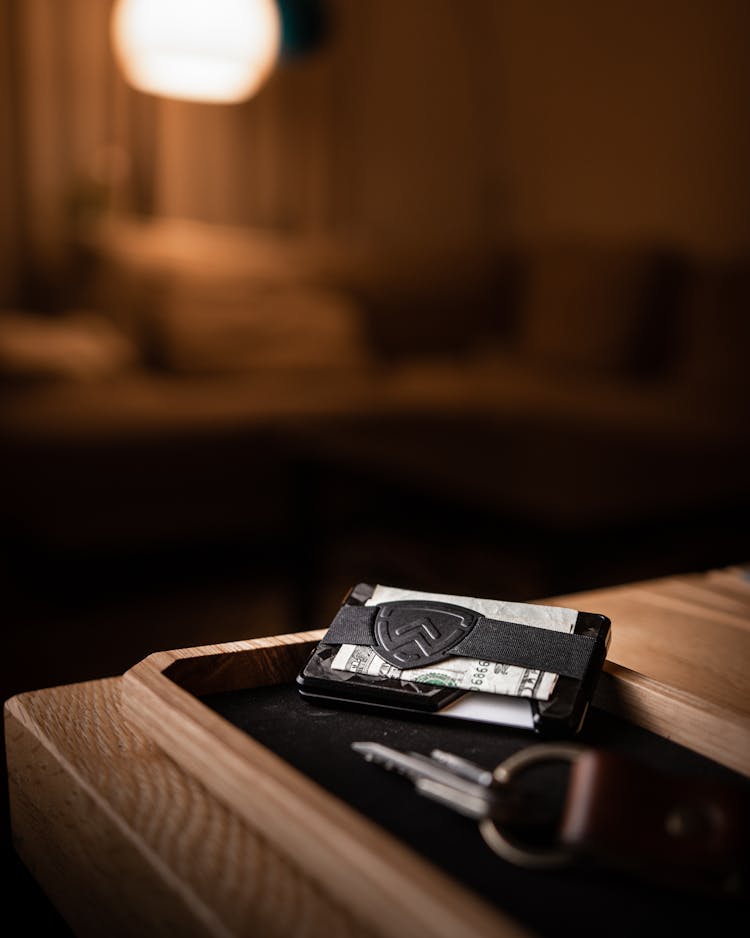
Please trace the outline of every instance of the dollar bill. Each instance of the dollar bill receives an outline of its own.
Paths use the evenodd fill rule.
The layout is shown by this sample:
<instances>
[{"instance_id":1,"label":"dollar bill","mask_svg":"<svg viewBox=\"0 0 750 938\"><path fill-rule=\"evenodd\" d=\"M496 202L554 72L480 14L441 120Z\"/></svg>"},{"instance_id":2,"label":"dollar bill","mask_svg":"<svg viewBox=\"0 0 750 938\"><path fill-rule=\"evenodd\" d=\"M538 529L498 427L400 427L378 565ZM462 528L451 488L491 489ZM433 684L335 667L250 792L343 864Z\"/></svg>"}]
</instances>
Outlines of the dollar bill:
<instances>
[{"instance_id":1,"label":"dollar bill","mask_svg":"<svg viewBox=\"0 0 750 938\"><path fill-rule=\"evenodd\" d=\"M549 699L557 681L557 674L516 666L460 657L451 657L434 665L402 670L385 661L369 646L345 644L340 646L331 664L332 669L379 677L395 678L400 680L459 688L463 690L545 700Z\"/></svg>"}]
</instances>

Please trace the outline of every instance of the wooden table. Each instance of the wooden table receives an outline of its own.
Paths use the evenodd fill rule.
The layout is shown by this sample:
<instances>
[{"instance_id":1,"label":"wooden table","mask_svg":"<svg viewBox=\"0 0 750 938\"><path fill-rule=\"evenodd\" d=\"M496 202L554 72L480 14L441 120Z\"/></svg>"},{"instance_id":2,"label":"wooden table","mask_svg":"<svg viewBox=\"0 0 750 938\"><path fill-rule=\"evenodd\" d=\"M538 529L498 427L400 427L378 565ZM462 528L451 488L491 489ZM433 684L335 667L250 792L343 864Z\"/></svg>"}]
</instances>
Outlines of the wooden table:
<instances>
[{"instance_id":1,"label":"wooden table","mask_svg":"<svg viewBox=\"0 0 750 938\"><path fill-rule=\"evenodd\" d=\"M6 741L14 843L23 860L77 934L215 936L254 935L360 935L383 933L332 889L321 888L314 871L306 868L251 824L121 715L122 679L116 678L22 694L5 703ZM614 683L624 692L619 702L638 721L750 776L750 696L746 666L750 661L750 575L739 567L556 598L553 602L608 614L613 622L613 641L599 702L604 705ZM511 919L476 902L469 934L517 935L527 933ZM429 875L429 865L421 861L414 875Z\"/></svg>"}]
</instances>

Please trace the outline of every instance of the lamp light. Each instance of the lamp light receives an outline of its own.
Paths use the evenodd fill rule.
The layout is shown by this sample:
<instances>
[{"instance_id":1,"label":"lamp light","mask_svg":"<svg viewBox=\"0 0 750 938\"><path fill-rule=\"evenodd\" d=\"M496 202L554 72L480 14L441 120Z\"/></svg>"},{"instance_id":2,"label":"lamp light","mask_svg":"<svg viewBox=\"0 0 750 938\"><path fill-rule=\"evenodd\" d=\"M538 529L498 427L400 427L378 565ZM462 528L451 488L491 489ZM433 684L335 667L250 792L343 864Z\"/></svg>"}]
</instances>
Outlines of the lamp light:
<instances>
[{"instance_id":1,"label":"lamp light","mask_svg":"<svg viewBox=\"0 0 750 938\"><path fill-rule=\"evenodd\" d=\"M118 61L128 81L139 90L158 95L186 100L219 103L239 102L253 95L267 78L273 68L281 48L281 17L275 0L117 0L113 9L111 24L113 44Z\"/></svg>"}]
</instances>

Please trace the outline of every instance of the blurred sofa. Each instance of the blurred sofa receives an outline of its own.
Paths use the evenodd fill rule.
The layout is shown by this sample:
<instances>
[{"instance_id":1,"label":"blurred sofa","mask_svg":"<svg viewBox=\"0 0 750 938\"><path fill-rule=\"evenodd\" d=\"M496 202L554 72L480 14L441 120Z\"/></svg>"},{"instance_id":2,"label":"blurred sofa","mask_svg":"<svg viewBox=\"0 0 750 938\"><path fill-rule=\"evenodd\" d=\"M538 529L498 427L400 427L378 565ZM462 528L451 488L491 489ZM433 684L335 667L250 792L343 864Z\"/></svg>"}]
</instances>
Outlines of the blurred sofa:
<instances>
[{"instance_id":1,"label":"blurred sofa","mask_svg":"<svg viewBox=\"0 0 750 938\"><path fill-rule=\"evenodd\" d=\"M287 525L295 508L286 483L314 464L331 474L347 471L492 515L566 527L633 523L747 502L750 491L749 371L745 361L750 335L748 267L738 263L700 262L653 245L567 243L474 250L370 245L350 239L282 236L164 220L100 226L80 240L80 302L99 312L137 352L137 363L95 380L15 381L5 397L0 429L15 453L16 472L3 511L16 528L50 536L128 539L256 533ZM57 464L62 488L27 468L40 453Z\"/></svg>"}]
</instances>

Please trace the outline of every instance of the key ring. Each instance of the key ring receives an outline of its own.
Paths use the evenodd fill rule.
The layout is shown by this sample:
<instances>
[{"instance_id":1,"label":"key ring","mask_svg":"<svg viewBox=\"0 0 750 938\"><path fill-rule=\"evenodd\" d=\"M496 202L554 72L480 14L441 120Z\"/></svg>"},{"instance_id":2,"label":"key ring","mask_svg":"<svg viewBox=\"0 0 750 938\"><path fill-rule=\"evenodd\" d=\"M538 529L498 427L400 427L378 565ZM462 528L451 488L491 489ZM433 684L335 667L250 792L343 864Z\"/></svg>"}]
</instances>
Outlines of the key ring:
<instances>
[{"instance_id":1,"label":"key ring","mask_svg":"<svg viewBox=\"0 0 750 938\"><path fill-rule=\"evenodd\" d=\"M553 869L562 867L571 863L571 856L568 850L561 848L534 849L509 839L502 831L496 821L488 817L479 822L480 833L489 847L502 858L516 865L531 869ZM585 750L583 746L565 743L553 743L532 746L518 751L498 765L493 772L494 782L501 786L507 786L521 773L532 766L547 762L575 762Z\"/></svg>"}]
</instances>

